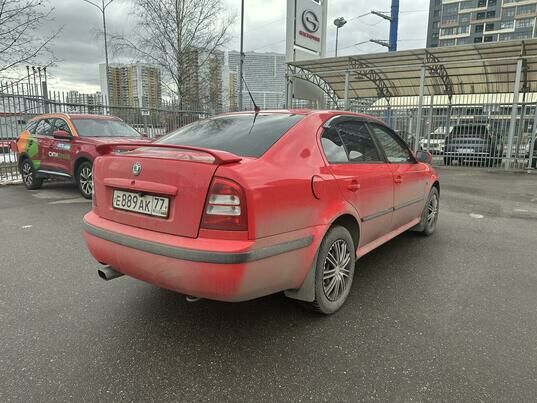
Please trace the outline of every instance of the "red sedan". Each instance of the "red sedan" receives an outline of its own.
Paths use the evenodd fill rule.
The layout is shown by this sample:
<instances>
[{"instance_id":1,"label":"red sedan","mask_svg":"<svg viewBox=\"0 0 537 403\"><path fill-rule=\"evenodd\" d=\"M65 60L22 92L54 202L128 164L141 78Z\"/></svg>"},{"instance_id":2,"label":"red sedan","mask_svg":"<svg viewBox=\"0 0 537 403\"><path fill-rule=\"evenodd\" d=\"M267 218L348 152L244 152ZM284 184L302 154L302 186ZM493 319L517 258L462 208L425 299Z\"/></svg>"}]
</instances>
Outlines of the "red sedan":
<instances>
[{"instance_id":1,"label":"red sedan","mask_svg":"<svg viewBox=\"0 0 537 403\"><path fill-rule=\"evenodd\" d=\"M94 206L84 219L85 239L91 253L103 266L99 271L101 278L110 279L125 274L149 283L195 297L226 301L243 301L283 291L288 297L306 302L323 314L333 313L343 305L350 292L357 259L409 229L428 235L435 231L439 208L439 182L428 152L412 153L404 142L389 128L375 118L346 112L292 110L222 115L188 125L151 144L100 145L97 151L103 155L94 161Z\"/></svg>"}]
</instances>

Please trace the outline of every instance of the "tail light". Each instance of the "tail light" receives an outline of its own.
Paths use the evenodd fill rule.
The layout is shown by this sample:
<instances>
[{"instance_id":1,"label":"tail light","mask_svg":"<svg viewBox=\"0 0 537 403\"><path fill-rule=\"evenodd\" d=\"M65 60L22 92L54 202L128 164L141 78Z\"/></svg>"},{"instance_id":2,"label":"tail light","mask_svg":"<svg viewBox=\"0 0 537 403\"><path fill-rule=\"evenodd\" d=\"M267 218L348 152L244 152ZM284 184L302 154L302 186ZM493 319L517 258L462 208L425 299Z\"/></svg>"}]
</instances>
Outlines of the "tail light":
<instances>
[{"instance_id":1,"label":"tail light","mask_svg":"<svg viewBox=\"0 0 537 403\"><path fill-rule=\"evenodd\" d=\"M207 199L201 226L204 229L235 231L243 231L247 230L247 220L246 201L244 191L240 185L233 181L227 179L215 177L212 181Z\"/></svg>"}]
</instances>

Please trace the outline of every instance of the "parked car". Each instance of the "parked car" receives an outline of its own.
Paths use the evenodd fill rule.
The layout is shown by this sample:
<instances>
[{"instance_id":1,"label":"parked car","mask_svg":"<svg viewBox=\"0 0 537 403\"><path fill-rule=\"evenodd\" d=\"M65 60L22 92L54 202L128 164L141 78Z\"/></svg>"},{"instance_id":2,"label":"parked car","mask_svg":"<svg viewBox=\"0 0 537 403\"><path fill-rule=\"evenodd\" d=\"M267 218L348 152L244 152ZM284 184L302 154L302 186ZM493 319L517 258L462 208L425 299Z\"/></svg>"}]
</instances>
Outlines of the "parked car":
<instances>
[{"instance_id":1,"label":"parked car","mask_svg":"<svg viewBox=\"0 0 537 403\"><path fill-rule=\"evenodd\" d=\"M96 150L103 155L94 161L94 207L84 218L85 239L92 256L105 267L98 269L101 278L110 279L125 274L149 283L195 297L226 301L243 301L282 291L289 297L303 301L321 313L328 314L338 311L349 295L357 259L410 228L428 235L435 231L439 208L439 180L430 163L432 154L420 151L415 156L398 136L381 122L367 116L337 111L272 111L274 112L226 114L187 125L147 146L143 144L99 145Z\"/></svg>"},{"instance_id":2,"label":"parked car","mask_svg":"<svg viewBox=\"0 0 537 403\"><path fill-rule=\"evenodd\" d=\"M47 114L32 119L12 145L13 151L17 153L19 170L22 176L23 182L27 189L37 189L41 187L44 180L51 178L65 178L70 179L77 184L82 195L89 200L92 196L92 168L93 160L97 155L96 146L107 143L122 141L145 141L140 134L120 119L114 116L63 114Z\"/></svg>"},{"instance_id":3,"label":"parked car","mask_svg":"<svg viewBox=\"0 0 537 403\"><path fill-rule=\"evenodd\" d=\"M430 138L425 137L420 140L420 149L428 151L434 154L443 154L445 146L445 140L447 136L447 127L440 127L430 134ZM453 130L453 126L450 130L450 134Z\"/></svg>"},{"instance_id":4,"label":"parked car","mask_svg":"<svg viewBox=\"0 0 537 403\"><path fill-rule=\"evenodd\" d=\"M447 138L445 143L444 160L445 165L450 165L456 160L459 164L466 163L475 163L482 166L491 166L501 163L503 152L503 144L501 139L490 134L487 124L468 124L464 125L455 126Z\"/></svg>"}]
</instances>

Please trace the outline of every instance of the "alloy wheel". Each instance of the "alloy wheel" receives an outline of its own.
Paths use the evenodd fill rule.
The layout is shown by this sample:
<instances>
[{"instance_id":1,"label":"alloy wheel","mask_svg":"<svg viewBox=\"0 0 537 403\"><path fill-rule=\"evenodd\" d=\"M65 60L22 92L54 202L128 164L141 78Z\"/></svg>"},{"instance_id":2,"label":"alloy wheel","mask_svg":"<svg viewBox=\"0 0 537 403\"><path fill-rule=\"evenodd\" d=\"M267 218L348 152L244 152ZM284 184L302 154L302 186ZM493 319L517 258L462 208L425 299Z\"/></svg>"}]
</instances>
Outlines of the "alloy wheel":
<instances>
[{"instance_id":1,"label":"alloy wheel","mask_svg":"<svg viewBox=\"0 0 537 403\"><path fill-rule=\"evenodd\" d=\"M326 256L324 264L323 277L323 289L326 296L332 302L337 301L345 291L351 281L350 274L349 264L351 260L350 252L346 242L342 239L338 239L331 246Z\"/></svg>"},{"instance_id":2,"label":"alloy wheel","mask_svg":"<svg viewBox=\"0 0 537 403\"><path fill-rule=\"evenodd\" d=\"M31 165L29 161L24 161L22 167L22 177L24 182L27 186L31 186L33 182L33 170Z\"/></svg>"},{"instance_id":3,"label":"alloy wheel","mask_svg":"<svg viewBox=\"0 0 537 403\"><path fill-rule=\"evenodd\" d=\"M92 188L93 184L92 179L92 169L89 167L83 167L80 172L79 179L80 187L83 193L89 196L92 192Z\"/></svg>"},{"instance_id":4,"label":"alloy wheel","mask_svg":"<svg viewBox=\"0 0 537 403\"><path fill-rule=\"evenodd\" d=\"M429 228L433 228L436 223L437 217L438 217L439 207L439 203L438 196L437 194L433 194L430 200L428 205L427 216L427 224Z\"/></svg>"}]
</instances>

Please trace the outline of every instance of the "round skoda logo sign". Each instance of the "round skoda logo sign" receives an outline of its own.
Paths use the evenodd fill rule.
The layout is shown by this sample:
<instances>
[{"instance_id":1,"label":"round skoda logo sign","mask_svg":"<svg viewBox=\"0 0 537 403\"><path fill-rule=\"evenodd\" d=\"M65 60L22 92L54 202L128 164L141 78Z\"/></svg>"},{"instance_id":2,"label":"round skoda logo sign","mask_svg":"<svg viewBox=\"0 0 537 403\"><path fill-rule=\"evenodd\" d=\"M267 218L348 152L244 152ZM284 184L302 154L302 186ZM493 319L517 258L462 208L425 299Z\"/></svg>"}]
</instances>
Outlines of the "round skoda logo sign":
<instances>
[{"instance_id":1,"label":"round skoda logo sign","mask_svg":"<svg viewBox=\"0 0 537 403\"><path fill-rule=\"evenodd\" d=\"M319 20L317 16L313 11L309 10L305 10L302 15L302 22L305 30L311 33L315 33L319 30L320 26Z\"/></svg>"}]
</instances>

